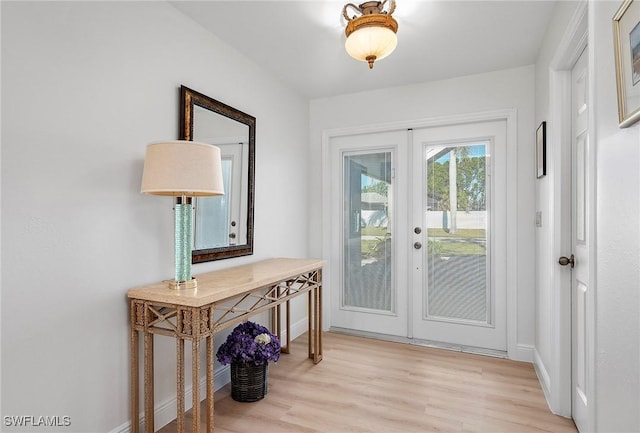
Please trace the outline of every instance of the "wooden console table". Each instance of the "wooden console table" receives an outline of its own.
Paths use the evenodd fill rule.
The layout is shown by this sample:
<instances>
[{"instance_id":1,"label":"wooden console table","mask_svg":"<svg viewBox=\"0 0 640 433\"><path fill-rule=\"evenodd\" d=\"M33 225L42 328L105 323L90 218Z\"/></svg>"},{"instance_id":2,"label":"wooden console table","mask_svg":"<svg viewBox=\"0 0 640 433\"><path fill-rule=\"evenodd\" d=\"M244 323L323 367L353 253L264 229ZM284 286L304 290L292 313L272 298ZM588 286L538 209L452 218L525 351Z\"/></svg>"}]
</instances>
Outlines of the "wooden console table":
<instances>
[{"instance_id":1,"label":"wooden console table","mask_svg":"<svg viewBox=\"0 0 640 433\"><path fill-rule=\"evenodd\" d=\"M132 433L139 433L139 332L144 334L144 399L145 433L154 433L154 367L153 350L154 334L176 337L177 365L177 428L179 433L183 433L185 424L184 341L190 339L192 348L192 432L200 432L200 340L205 338L206 362L206 432L212 433L214 428L214 335L219 331L242 322L251 316L269 310L271 314L271 330L281 339L281 304L286 304L286 345L282 342L282 352L288 353L290 345L290 323L289 300L308 292L308 308L309 332L308 355L316 364L322 360L322 260L308 259L289 259L279 258L197 275L198 287L193 290L175 290L168 288L166 282L130 289L128 293L130 309L130 333L131 415Z\"/></svg>"}]
</instances>

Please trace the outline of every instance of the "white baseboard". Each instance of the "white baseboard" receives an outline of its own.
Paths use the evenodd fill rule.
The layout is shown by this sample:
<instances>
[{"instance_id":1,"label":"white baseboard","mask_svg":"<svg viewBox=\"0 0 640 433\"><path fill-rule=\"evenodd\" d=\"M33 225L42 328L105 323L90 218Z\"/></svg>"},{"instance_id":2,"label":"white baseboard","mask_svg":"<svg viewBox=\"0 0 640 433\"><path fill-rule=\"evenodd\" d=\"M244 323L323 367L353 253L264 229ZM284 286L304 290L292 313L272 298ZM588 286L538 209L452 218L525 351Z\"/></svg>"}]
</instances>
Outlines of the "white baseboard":
<instances>
[{"instance_id":1,"label":"white baseboard","mask_svg":"<svg viewBox=\"0 0 640 433\"><path fill-rule=\"evenodd\" d=\"M176 418L177 408L177 398L175 395L156 405L154 411L154 425L156 429L162 428ZM218 390L230 382L230 366L223 366L214 372L214 391ZM191 409L192 405L192 393L193 387L190 385L185 387L185 410ZM131 420L111 430L109 433L131 433ZM206 372L205 376L201 377L200 384L200 392L203 399L206 398ZM140 431L144 431L145 419L143 411L140 415Z\"/></svg>"},{"instance_id":2,"label":"white baseboard","mask_svg":"<svg viewBox=\"0 0 640 433\"><path fill-rule=\"evenodd\" d=\"M534 362L534 346L525 344L517 344L516 348L516 352L511 359L519 361L527 362L532 363Z\"/></svg>"},{"instance_id":3,"label":"white baseboard","mask_svg":"<svg viewBox=\"0 0 640 433\"><path fill-rule=\"evenodd\" d=\"M109 432L110 433L127 433L131 432L131 422L129 421L117 427ZM143 425L141 422L141 427L140 431L144 431L142 427Z\"/></svg>"},{"instance_id":4,"label":"white baseboard","mask_svg":"<svg viewBox=\"0 0 640 433\"><path fill-rule=\"evenodd\" d=\"M307 332L308 328L308 320L306 317L296 322L291 325L291 340L293 340ZM286 338L286 329L283 332L283 338Z\"/></svg>"},{"instance_id":5,"label":"white baseboard","mask_svg":"<svg viewBox=\"0 0 640 433\"><path fill-rule=\"evenodd\" d=\"M177 398L175 395L155 405L154 414L155 420L154 425L157 430L175 419L177 411ZM217 391L230 382L230 368L228 365L220 368L214 372L214 391ZM291 341L308 331L308 320L306 317L291 325ZM190 385L185 387L185 410L191 409L192 405L192 386ZM131 420L108 432L111 433L129 433L132 431L131 424ZM201 377L200 383L200 387L202 399L206 398L206 372L205 376ZM144 431L144 423L145 425L144 413L140 413L140 431ZM286 330L283 330L282 340L286 340Z\"/></svg>"},{"instance_id":6,"label":"white baseboard","mask_svg":"<svg viewBox=\"0 0 640 433\"><path fill-rule=\"evenodd\" d=\"M551 381L550 376L539 354L534 347L534 368L538 378L546 400L550 408L550 391Z\"/></svg>"}]
</instances>

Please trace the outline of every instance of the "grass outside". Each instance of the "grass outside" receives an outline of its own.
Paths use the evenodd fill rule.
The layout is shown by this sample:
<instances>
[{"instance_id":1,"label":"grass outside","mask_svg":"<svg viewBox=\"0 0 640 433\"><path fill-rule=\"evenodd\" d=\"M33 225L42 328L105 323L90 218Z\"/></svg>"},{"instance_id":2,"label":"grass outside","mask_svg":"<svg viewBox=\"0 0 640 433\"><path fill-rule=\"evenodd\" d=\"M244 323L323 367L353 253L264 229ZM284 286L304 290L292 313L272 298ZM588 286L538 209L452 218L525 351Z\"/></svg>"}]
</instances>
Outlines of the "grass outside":
<instances>
[{"instance_id":1,"label":"grass outside","mask_svg":"<svg viewBox=\"0 0 640 433\"><path fill-rule=\"evenodd\" d=\"M433 255L443 256L464 255L486 255L486 243L470 241L473 239L486 239L486 230L482 229L458 229L455 234L449 233L440 228L429 228L427 232L428 233L429 253Z\"/></svg>"},{"instance_id":2,"label":"grass outside","mask_svg":"<svg viewBox=\"0 0 640 433\"><path fill-rule=\"evenodd\" d=\"M364 236L375 236L384 237L387 233L387 228L385 227L379 227L367 226L362 228L361 232L363 237Z\"/></svg>"},{"instance_id":3,"label":"grass outside","mask_svg":"<svg viewBox=\"0 0 640 433\"><path fill-rule=\"evenodd\" d=\"M429 237L440 237L463 238L486 238L486 230L482 229L458 229L455 234L448 233L441 228L429 228L427 231Z\"/></svg>"},{"instance_id":4,"label":"grass outside","mask_svg":"<svg viewBox=\"0 0 640 433\"><path fill-rule=\"evenodd\" d=\"M455 234L448 233L441 229L428 229L428 253L432 255L443 256L466 255L486 255L485 244L477 242L472 242L471 239L485 239L487 232L483 229L458 229ZM362 230L362 236L368 236L375 237L375 239L362 239L361 244L362 253L364 257L375 257L376 253L376 249L387 234L387 228L381 227L364 227Z\"/></svg>"},{"instance_id":5,"label":"grass outside","mask_svg":"<svg viewBox=\"0 0 640 433\"><path fill-rule=\"evenodd\" d=\"M486 255L486 250L483 245L478 245L480 244L469 242L456 242L436 241L440 244L436 255L443 256L466 255Z\"/></svg>"}]
</instances>

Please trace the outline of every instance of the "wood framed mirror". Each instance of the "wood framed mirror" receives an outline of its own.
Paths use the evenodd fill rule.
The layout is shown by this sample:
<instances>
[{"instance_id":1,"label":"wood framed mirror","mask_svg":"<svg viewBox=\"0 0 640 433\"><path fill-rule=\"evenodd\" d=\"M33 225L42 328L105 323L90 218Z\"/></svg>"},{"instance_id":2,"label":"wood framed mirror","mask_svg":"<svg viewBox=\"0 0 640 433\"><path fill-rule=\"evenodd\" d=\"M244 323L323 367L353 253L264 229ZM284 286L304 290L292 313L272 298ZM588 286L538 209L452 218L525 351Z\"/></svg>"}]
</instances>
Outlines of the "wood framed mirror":
<instances>
[{"instance_id":1,"label":"wood framed mirror","mask_svg":"<svg viewBox=\"0 0 640 433\"><path fill-rule=\"evenodd\" d=\"M180 92L181 109L180 122L180 139L203 142L218 146L221 150L225 195L217 197L199 197L195 199L192 262L197 263L253 254L255 145L255 128L256 118L194 90L181 85Z\"/></svg>"}]
</instances>

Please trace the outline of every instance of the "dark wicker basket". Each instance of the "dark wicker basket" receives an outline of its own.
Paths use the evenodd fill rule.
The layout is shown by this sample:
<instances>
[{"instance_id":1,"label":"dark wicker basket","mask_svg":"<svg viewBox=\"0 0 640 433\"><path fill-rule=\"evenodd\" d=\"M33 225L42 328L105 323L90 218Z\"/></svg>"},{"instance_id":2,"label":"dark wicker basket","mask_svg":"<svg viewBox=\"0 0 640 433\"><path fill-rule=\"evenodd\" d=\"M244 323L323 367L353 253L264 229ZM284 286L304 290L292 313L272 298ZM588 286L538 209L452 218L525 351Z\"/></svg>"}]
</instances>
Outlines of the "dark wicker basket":
<instances>
[{"instance_id":1,"label":"dark wicker basket","mask_svg":"<svg viewBox=\"0 0 640 433\"><path fill-rule=\"evenodd\" d=\"M268 363L258 366L251 363L245 363L231 362L231 380L232 390L231 395L234 400L241 402L254 402L264 398L268 390Z\"/></svg>"}]
</instances>

